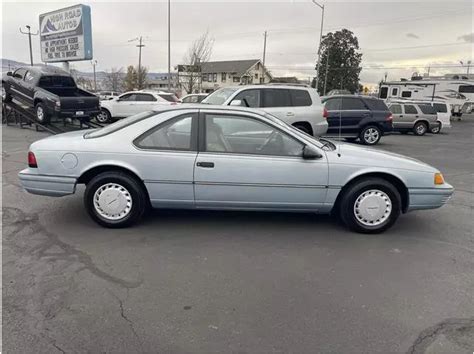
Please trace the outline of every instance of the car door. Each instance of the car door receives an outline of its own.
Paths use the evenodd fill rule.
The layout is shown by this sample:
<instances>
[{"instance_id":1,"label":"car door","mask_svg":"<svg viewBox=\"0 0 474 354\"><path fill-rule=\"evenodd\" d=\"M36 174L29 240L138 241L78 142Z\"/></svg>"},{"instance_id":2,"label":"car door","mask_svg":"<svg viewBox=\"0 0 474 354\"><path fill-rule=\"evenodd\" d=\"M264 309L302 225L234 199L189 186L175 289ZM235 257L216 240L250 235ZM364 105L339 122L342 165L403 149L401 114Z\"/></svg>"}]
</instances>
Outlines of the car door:
<instances>
[{"instance_id":1,"label":"car door","mask_svg":"<svg viewBox=\"0 0 474 354\"><path fill-rule=\"evenodd\" d=\"M23 102L30 103L30 101L27 96L26 98L24 91L23 90L23 80L27 70L22 68L20 68L13 72L13 73L10 81L11 85L10 89L12 93L12 96L22 101Z\"/></svg>"},{"instance_id":2,"label":"car door","mask_svg":"<svg viewBox=\"0 0 474 354\"><path fill-rule=\"evenodd\" d=\"M414 125L415 121L419 118L419 114L420 114L417 109L416 105L410 104L406 104L402 105L403 109L403 113L400 117L399 123L401 128L412 128Z\"/></svg>"},{"instance_id":3,"label":"car door","mask_svg":"<svg viewBox=\"0 0 474 354\"><path fill-rule=\"evenodd\" d=\"M140 151L135 158L135 164L139 167L153 207L182 208L194 207L194 190L193 183L194 167L197 155L197 113L184 113L176 117L154 126L134 140L134 146Z\"/></svg>"},{"instance_id":4,"label":"car door","mask_svg":"<svg viewBox=\"0 0 474 354\"><path fill-rule=\"evenodd\" d=\"M341 126L342 128L342 99L339 97L335 97L333 98L329 98L323 102L328 113L327 119L328 125L327 135L336 136L339 132Z\"/></svg>"},{"instance_id":5,"label":"car door","mask_svg":"<svg viewBox=\"0 0 474 354\"><path fill-rule=\"evenodd\" d=\"M344 97L342 99L342 106L341 133L345 135L358 136L360 127L363 123L363 121L371 118L371 112L365 104L360 98Z\"/></svg>"},{"instance_id":6,"label":"car door","mask_svg":"<svg viewBox=\"0 0 474 354\"><path fill-rule=\"evenodd\" d=\"M393 104L389 106L389 110L391 111L392 115L392 123L394 128L401 128L403 125L401 121L402 117L403 119L403 115L402 106L399 104Z\"/></svg>"},{"instance_id":7,"label":"car door","mask_svg":"<svg viewBox=\"0 0 474 354\"><path fill-rule=\"evenodd\" d=\"M151 110L156 106L157 100L152 94L146 93L137 93L136 96L136 103L131 111L131 114L135 114Z\"/></svg>"},{"instance_id":8,"label":"car door","mask_svg":"<svg viewBox=\"0 0 474 354\"><path fill-rule=\"evenodd\" d=\"M21 89L21 90L25 95L30 102L30 104L33 104L34 100L34 95L36 84L38 77L36 77L34 72L28 70L24 77L23 81L23 85Z\"/></svg>"},{"instance_id":9,"label":"car door","mask_svg":"<svg viewBox=\"0 0 474 354\"><path fill-rule=\"evenodd\" d=\"M194 181L196 208L265 209L317 210L323 207L327 195L328 167L324 151L320 159L306 160L302 158L303 142L266 121L261 116L250 114L236 114L209 112L203 111L200 118L200 146L195 168Z\"/></svg>"},{"instance_id":10,"label":"car door","mask_svg":"<svg viewBox=\"0 0 474 354\"><path fill-rule=\"evenodd\" d=\"M121 95L114 103L113 108L114 114L113 112L114 117L126 117L135 114L136 110L137 99L137 95L134 93L128 93Z\"/></svg>"},{"instance_id":11,"label":"car door","mask_svg":"<svg viewBox=\"0 0 474 354\"><path fill-rule=\"evenodd\" d=\"M290 93L288 89L271 88L273 89L260 89L262 95L261 104L262 109L291 125L296 122L297 122L295 110L291 102Z\"/></svg>"},{"instance_id":12,"label":"car door","mask_svg":"<svg viewBox=\"0 0 474 354\"><path fill-rule=\"evenodd\" d=\"M318 114L322 117L322 112L318 112L317 108L313 106L313 102L310 95L308 91L304 89L290 89L289 91L291 99L291 103L295 114L295 121L300 122L314 122L315 118Z\"/></svg>"}]
</instances>

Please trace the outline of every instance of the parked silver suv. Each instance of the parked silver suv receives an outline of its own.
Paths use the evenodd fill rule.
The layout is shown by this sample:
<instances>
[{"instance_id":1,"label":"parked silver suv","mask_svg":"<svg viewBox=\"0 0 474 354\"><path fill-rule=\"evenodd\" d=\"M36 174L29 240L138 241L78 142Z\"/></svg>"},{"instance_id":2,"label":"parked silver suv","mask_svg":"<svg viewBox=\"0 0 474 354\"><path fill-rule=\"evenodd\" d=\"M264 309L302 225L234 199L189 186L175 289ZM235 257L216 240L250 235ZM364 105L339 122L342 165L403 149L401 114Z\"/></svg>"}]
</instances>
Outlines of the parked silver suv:
<instances>
[{"instance_id":1,"label":"parked silver suv","mask_svg":"<svg viewBox=\"0 0 474 354\"><path fill-rule=\"evenodd\" d=\"M437 120L437 114L435 109L430 105L410 103L395 102L393 103L389 103L388 107L392 113L394 130L404 133L411 131L416 135L421 136L428 132L439 129L439 123Z\"/></svg>"},{"instance_id":2,"label":"parked silver suv","mask_svg":"<svg viewBox=\"0 0 474 354\"><path fill-rule=\"evenodd\" d=\"M241 106L253 108L258 108L267 112L310 135L318 136L326 133L328 128L328 124L326 120L327 112L321 102L320 98L315 89L302 85L267 84L265 85L254 85L230 87L222 88L212 93L202 101L203 104L222 105Z\"/></svg>"}]
</instances>

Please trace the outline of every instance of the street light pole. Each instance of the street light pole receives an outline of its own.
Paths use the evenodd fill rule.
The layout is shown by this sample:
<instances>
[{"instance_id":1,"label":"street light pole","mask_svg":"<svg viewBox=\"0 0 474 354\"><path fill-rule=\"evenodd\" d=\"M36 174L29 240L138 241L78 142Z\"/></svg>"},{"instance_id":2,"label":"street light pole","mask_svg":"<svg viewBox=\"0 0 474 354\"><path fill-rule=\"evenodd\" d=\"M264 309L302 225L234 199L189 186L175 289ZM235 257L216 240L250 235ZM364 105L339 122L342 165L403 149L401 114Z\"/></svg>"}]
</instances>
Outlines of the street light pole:
<instances>
[{"instance_id":1,"label":"street light pole","mask_svg":"<svg viewBox=\"0 0 474 354\"><path fill-rule=\"evenodd\" d=\"M93 67L93 71L94 87L94 92L97 92L96 77L96 70L97 60L92 60L91 63Z\"/></svg>"},{"instance_id":2,"label":"street light pole","mask_svg":"<svg viewBox=\"0 0 474 354\"><path fill-rule=\"evenodd\" d=\"M321 49L322 37L323 31L324 17L325 6L320 4L314 0L312 0L312 3L319 7L322 11L321 17L321 21L320 38L318 50L318 58L316 70L317 72L316 81L315 79L316 90L318 90L319 78L320 63L321 53Z\"/></svg>"},{"instance_id":3,"label":"street light pole","mask_svg":"<svg viewBox=\"0 0 474 354\"><path fill-rule=\"evenodd\" d=\"M170 49L170 0L168 0L168 91L171 92L171 68Z\"/></svg>"},{"instance_id":4,"label":"street light pole","mask_svg":"<svg viewBox=\"0 0 474 354\"><path fill-rule=\"evenodd\" d=\"M32 67L33 65L33 59L32 48L31 35L38 35L38 31L35 33L31 33L31 27L28 25L24 26L26 27L27 31L22 31L21 27L20 29L20 33L29 35L28 36L29 41L29 45L30 57L30 63Z\"/></svg>"}]
</instances>

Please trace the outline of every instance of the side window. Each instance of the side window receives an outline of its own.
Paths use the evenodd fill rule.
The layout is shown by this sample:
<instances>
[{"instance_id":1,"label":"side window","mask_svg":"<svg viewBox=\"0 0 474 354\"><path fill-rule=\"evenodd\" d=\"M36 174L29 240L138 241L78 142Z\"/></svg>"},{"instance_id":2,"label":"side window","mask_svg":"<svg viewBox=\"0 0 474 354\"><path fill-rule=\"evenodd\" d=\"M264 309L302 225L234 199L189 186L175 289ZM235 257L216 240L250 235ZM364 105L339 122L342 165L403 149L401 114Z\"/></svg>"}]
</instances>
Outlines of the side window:
<instances>
[{"instance_id":1,"label":"side window","mask_svg":"<svg viewBox=\"0 0 474 354\"><path fill-rule=\"evenodd\" d=\"M293 106L310 106L312 105L312 101L308 91L304 90L295 90L291 89L290 92Z\"/></svg>"},{"instance_id":2,"label":"side window","mask_svg":"<svg viewBox=\"0 0 474 354\"><path fill-rule=\"evenodd\" d=\"M186 115L188 116L179 117L170 121L161 124L140 136L134 142L136 146L145 149L170 150L183 150L187 151L192 149L192 128L193 116Z\"/></svg>"},{"instance_id":3,"label":"side window","mask_svg":"<svg viewBox=\"0 0 474 354\"><path fill-rule=\"evenodd\" d=\"M389 109L390 109L390 111L394 114L402 114L402 110L400 105L396 104L392 105L391 105Z\"/></svg>"},{"instance_id":4,"label":"side window","mask_svg":"<svg viewBox=\"0 0 474 354\"><path fill-rule=\"evenodd\" d=\"M381 87L380 92L379 98L383 99L387 98L388 94L388 87Z\"/></svg>"},{"instance_id":5,"label":"side window","mask_svg":"<svg viewBox=\"0 0 474 354\"><path fill-rule=\"evenodd\" d=\"M328 111L341 110L341 105L342 103L340 98L335 98L333 99L329 99L325 102L325 106Z\"/></svg>"},{"instance_id":6,"label":"side window","mask_svg":"<svg viewBox=\"0 0 474 354\"><path fill-rule=\"evenodd\" d=\"M398 94L398 88L392 88L392 91L391 96L397 96Z\"/></svg>"},{"instance_id":7,"label":"side window","mask_svg":"<svg viewBox=\"0 0 474 354\"><path fill-rule=\"evenodd\" d=\"M433 106L435 108L436 112L442 113L446 113L448 112L447 105L445 104L438 103L434 103Z\"/></svg>"},{"instance_id":8,"label":"side window","mask_svg":"<svg viewBox=\"0 0 474 354\"><path fill-rule=\"evenodd\" d=\"M33 74L29 71L28 71L25 76L24 79L25 80L23 81L30 82L35 78Z\"/></svg>"},{"instance_id":9,"label":"side window","mask_svg":"<svg viewBox=\"0 0 474 354\"><path fill-rule=\"evenodd\" d=\"M120 101L137 101L137 97L136 96L138 95L134 94L125 94L120 97Z\"/></svg>"},{"instance_id":10,"label":"side window","mask_svg":"<svg viewBox=\"0 0 474 354\"><path fill-rule=\"evenodd\" d=\"M342 101L342 110L367 110L366 106L364 104L361 99L355 98L343 98Z\"/></svg>"},{"instance_id":11,"label":"side window","mask_svg":"<svg viewBox=\"0 0 474 354\"><path fill-rule=\"evenodd\" d=\"M417 114L418 112L415 106L411 105L406 105L404 106L405 114Z\"/></svg>"},{"instance_id":12,"label":"side window","mask_svg":"<svg viewBox=\"0 0 474 354\"><path fill-rule=\"evenodd\" d=\"M291 102L289 93L289 89L263 89L263 103L262 107L286 107L291 106Z\"/></svg>"},{"instance_id":13,"label":"side window","mask_svg":"<svg viewBox=\"0 0 474 354\"><path fill-rule=\"evenodd\" d=\"M412 95L411 91L402 91L401 96L401 97L406 98L412 97L410 96Z\"/></svg>"},{"instance_id":14,"label":"side window","mask_svg":"<svg viewBox=\"0 0 474 354\"><path fill-rule=\"evenodd\" d=\"M136 98L137 101L147 102L156 101L156 98L149 94L137 94L136 96L137 100Z\"/></svg>"},{"instance_id":15,"label":"side window","mask_svg":"<svg viewBox=\"0 0 474 354\"><path fill-rule=\"evenodd\" d=\"M272 126L253 118L248 117L224 115L206 115L206 151L213 152L223 152L239 154L269 155L278 156L302 156L303 144Z\"/></svg>"},{"instance_id":16,"label":"side window","mask_svg":"<svg viewBox=\"0 0 474 354\"><path fill-rule=\"evenodd\" d=\"M244 99L247 102L249 107L260 107L260 90L256 89L251 89L253 90L245 90L237 94L235 98L232 100L241 100L242 102L242 106L246 107L248 106L244 103Z\"/></svg>"}]
</instances>

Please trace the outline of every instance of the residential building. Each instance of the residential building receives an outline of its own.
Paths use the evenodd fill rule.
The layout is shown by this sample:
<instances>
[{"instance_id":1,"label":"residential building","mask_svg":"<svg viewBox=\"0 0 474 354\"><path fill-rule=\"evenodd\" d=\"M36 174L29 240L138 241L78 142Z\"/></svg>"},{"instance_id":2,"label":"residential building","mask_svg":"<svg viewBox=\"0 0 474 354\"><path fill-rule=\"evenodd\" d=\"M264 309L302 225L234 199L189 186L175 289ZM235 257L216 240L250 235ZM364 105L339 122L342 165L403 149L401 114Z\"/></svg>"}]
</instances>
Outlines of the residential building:
<instances>
[{"instance_id":1,"label":"residential building","mask_svg":"<svg viewBox=\"0 0 474 354\"><path fill-rule=\"evenodd\" d=\"M205 62L201 64L201 73L202 77L201 90L203 92L211 92L219 88L230 86L263 83L269 83L273 79L271 75L259 59L252 59L250 60L216 61L212 62Z\"/></svg>"},{"instance_id":2,"label":"residential building","mask_svg":"<svg viewBox=\"0 0 474 354\"><path fill-rule=\"evenodd\" d=\"M148 89L157 90L168 91L168 73L148 73L147 76L145 88ZM180 91L178 83L178 73L171 73L171 91L176 93Z\"/></svg>"}]
</instances>

